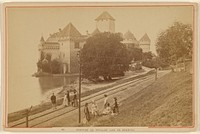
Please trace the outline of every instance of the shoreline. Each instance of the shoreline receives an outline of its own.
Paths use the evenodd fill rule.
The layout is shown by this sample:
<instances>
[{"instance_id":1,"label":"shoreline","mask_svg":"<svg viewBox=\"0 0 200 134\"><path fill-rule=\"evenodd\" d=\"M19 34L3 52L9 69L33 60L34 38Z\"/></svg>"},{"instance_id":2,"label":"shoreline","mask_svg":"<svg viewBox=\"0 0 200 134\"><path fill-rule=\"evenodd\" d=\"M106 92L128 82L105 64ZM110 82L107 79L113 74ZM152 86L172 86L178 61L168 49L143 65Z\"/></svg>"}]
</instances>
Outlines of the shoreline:
<instances>
[{"instance_id":1,"label":"shoreline","mask_svg":"<svg viewBox=\"0 0 200 134\"><path fill-rule=\"evenodd\" d=\"M32 77L37 77L35 78L44 77L66 77L75 76L79 76L79 73L74 73L60 74L53 74L42 72L37 72L33 74L32 73Z\"/></svg>"},{"instance_id":2,"label":"shoreline","mask_svg":"<svg viewBox=\"0 0 200 134\"><path fill-rule=\"evenodd\" d=\"M82 92L81 97L85 97L103 90L107 90L105 89L110 88L123 83L129 81L143 77L147 75L155 73L154 72L154 70L150 70L145 72L145 71L141 74L142 73L137 73L120 78L119 79L106 82L98 83L103 85L100 86L100 87L95 84L84 84L83 83L82 88L88 88L88 90L84 92ZM52 108L51 102L47 100L47 102L45 99L45 102L37 105L33 106L31 112L30 111L29 115L33 115L44 111ZM8 114L8 123L16 121L25 117L26 115L26 110L30 108L25 108L27 109L24 109L11 113ZM62 105L63 101L63 97L65 90L61 89L61 91L56 95L58 99L57 100L57 106L58 106ZM72 97L71 95L70 98Z\"/></svg>"}]
</instances>

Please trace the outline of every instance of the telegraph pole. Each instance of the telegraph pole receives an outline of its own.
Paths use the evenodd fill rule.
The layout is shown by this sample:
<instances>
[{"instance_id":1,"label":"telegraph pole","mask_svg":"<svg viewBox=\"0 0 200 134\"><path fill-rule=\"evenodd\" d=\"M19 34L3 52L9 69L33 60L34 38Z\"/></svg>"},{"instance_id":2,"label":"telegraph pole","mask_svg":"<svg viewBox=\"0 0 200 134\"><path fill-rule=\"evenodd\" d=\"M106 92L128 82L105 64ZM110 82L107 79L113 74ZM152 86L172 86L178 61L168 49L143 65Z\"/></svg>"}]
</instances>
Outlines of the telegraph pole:
<instances>
[{"instance_id":1,"label":"telegraph pole","mask_svg":"<svg viewBox=\"0 0 200 134\"><path fill-rule=\"evenodd\" d=\"M78 54L77 54L79 58L79 123L81 123L81 61L80 50Z\"/></svg>"}]
</instances>

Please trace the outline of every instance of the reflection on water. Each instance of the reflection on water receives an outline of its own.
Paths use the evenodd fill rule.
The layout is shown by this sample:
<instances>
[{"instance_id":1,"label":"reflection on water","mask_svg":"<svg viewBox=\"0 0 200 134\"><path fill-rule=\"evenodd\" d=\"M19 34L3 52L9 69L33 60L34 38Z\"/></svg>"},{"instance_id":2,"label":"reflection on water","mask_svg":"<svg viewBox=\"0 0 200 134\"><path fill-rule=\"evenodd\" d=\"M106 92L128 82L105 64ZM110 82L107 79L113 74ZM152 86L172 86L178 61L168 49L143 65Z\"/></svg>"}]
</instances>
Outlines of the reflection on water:
<instances>
[{"instance_id":1,"label":"reflection on water","mask_svg":"<svg viewBox=\"0 0 200 134\"><path fill-rule=\"evenodd\" d=\"M67 85L74 83L77 78L76 76L71 76L69 77L40 77L38 78L39 84L41 91L42 94L44 94L48 91L52 89L54 89L62 86Z\"/></svg>"}]
</instances>

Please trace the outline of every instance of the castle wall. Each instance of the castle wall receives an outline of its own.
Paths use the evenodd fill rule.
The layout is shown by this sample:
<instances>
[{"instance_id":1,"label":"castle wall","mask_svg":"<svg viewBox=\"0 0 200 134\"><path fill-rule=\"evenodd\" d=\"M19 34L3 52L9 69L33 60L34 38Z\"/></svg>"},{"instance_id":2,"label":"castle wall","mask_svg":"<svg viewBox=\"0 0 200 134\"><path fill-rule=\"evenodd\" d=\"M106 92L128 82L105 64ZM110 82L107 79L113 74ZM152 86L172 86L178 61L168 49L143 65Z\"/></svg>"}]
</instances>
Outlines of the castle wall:
<instances>
[{"instance_id":1,"label":"castle wall","mask_svg":"<svg viewBox=\"0 0 200 134\"><path fill-rule=\"evenodd\" d=\"M46 54L51 54L51 58L52 60L58 58L59 58L59 49L43 49L42 51Z\"/></svg>"},{"instance_id":2,"label":"castle wall","mask_svg":"<svg viewBox=\"0 0 200 134\"><path fill-rule=\"evenodd\" d=\"M75 41L71 42L70 47L70 70L71 68L70 73L78 73L79 71L79 62L80 58L79 58L78 54L80 50L80 48L82 48L85 43L85 41L83 41L79 42L79 46L81 46L79 48L75 48L75 42L73 42Z\"/></svg>"},{"instance_id":3,"label":"castle wall","mask_svg":"<svg viewBox=\"0 0 200 134\"><path fill-rule=\"evenodd\" d=\"M140 48L142 48L143 52L149 52L150 50L150 44L140 44Z\"/></svg>"},{"instance_id":4,"label":"castle wall","mask_svg":"<svg viewBox=\"0 0 200 134\"><path fill-rule=\"evenodd\" d=\"M110 20L100 20L96 22L96 26L100 31L101 32L110 32L114 33L115 31L115 26L114 21Z\"/></svg>"},{"instance_id":5,"label":"castle wall","mask_svg":"<svg viewBox=\"0 0 200 134\"><path fill-rule=\"evenodd\" d=\"M68 72L66 73L70 72L70 40L68 39L69 40L65 40L59 41L60 45L60 57L63 64L63 73Z\"/></svg>"},{"instance_id":6,"label":"castle wall","mask_svg":"<svg viewBox=\"0 0 200 134\"><path fill-rule=\"evenodd\" d=\"M110 24L109 23L109 28L111 33L115 33L115 22L110 20L109 22Z\"/></svg>"}]
</instances>

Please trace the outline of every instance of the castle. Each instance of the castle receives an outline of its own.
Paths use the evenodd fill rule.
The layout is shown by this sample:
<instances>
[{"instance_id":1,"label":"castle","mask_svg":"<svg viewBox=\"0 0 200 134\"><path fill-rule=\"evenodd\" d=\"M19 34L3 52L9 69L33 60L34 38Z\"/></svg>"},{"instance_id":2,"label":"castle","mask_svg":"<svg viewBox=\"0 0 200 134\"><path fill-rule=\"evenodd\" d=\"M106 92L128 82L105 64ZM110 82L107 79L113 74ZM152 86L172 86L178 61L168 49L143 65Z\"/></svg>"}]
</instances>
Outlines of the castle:
<instances>
[{"instance_id":1,"label":"castle","mask_svg":"<svg viewBox=\"0 0 200 134\"><path fill-rule=\"evenodd\" d=\"M65 27L63 29L59 29L59 31L50 35L45 41L43 37L41 37L40 42L38 48L40 57L43 52L44 55L49 54L51 55L51 59L59 59L62 63L62 72L63 74L68 73L77 73L79 69L78 63L78 59L77 54L83 46L84 45L86 40L89 36L94 35L98 33L105 32L115 33L115 19L107 12L103 12L100 16L95 19L96 23L96 29L90 34L86 35L82 35L75 27L72 23L70 23ZM123 39L122 43L123 43L128 47L126 48L135 47L141 48L144 52L149 52L150 50L150 43L151 41L146 33L139 41L138 41L133 34L129 31L128 31L123 35Z\"/></svg>"}]
</instances>

